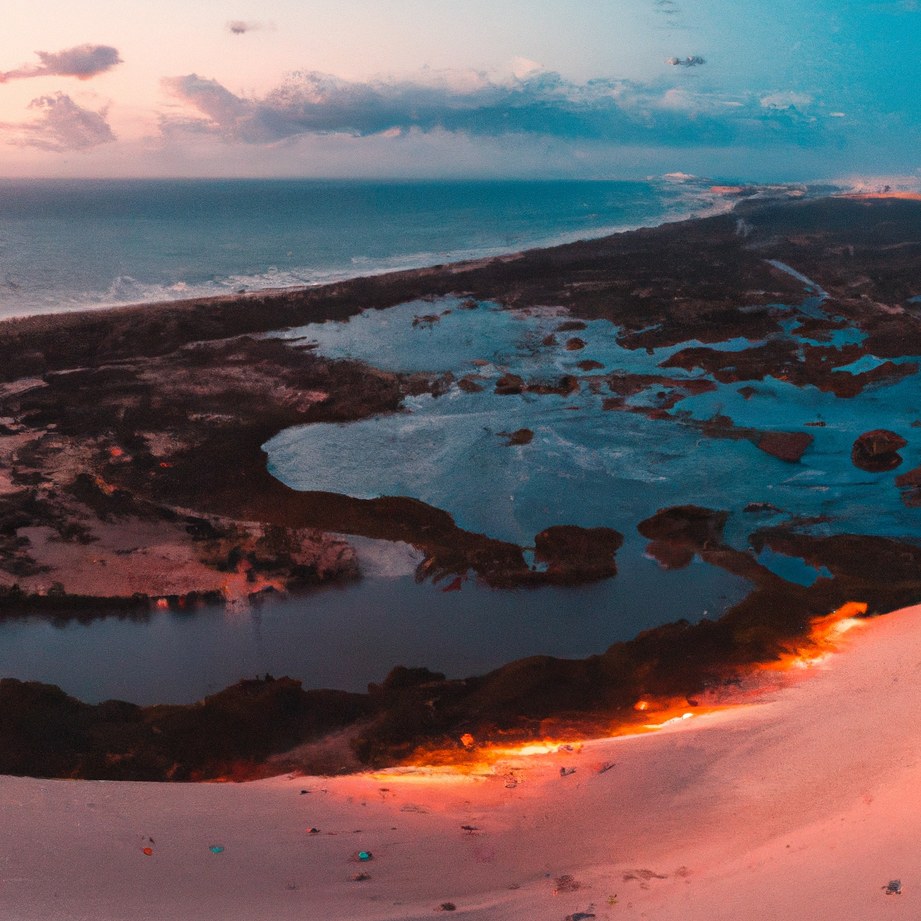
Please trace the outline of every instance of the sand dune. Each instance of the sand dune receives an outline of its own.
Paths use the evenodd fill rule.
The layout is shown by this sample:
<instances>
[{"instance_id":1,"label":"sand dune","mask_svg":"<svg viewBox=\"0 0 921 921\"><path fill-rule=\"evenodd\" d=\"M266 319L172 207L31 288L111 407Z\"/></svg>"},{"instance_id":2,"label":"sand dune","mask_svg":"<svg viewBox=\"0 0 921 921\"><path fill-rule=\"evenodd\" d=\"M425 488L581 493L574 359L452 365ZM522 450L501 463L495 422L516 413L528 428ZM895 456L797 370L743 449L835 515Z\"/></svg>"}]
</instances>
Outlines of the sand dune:
<instances>
[{"instance_id":1,"label":"sand dune","mask_svg":"<svg viewBox=\"0 0 921 921\"><path fill-rule=\"evenodd\" d=\"M921 905L920 727L915 716L921 706L921 606L868 622L844 635L837 652L804 668L770 676L775 683L738 706L678 722L646 735L584 743L584 747L506 759L479 777L420 770L326 778L288 776L247 784L166 785L1 778L5 832L0 850L0 916L19 919L291 919L415 919L443 911L468 919L650 918L655 919L787 919L915 917ZM902 892L886 894L897 879Z\"/></svg>"}]
</instances>

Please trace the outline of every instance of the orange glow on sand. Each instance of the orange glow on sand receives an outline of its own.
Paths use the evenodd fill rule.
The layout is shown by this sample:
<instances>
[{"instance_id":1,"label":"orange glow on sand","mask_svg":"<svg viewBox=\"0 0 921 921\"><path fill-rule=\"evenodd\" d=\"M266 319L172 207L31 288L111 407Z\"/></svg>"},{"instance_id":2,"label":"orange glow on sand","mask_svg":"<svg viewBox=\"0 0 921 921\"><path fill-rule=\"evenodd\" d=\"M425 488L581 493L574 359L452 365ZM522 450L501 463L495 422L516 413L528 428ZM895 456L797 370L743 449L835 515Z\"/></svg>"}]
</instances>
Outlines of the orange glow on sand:
<instances>
[{"instance_id":1,"label":"orange glow on sand","mask_svg":"<svg viewBox=\"0 0 921 921\"><path fill-rule=\"evenodd\" d=\"M810 633L801 641L791 646L774 662L764 663L759 666L760 670L785 671L796 668L803 668L815 664L837 649L837 642L844 633L865 621L859 619L866 613L867 604L858 602L849 602L827 616L812 621Z\"/></svg>"},{"instance_id":2,"label":"orange glow on sand","mask_svg":"<svg viewBox=\"0 0 921 921\"><path fill-rule=\"evenodd\" d=\"M735 700L707 705L686 698L641 698L632 707L633 714L621 713L613 720L598 718L590 729L587 718L580 727L560 728L558 736L505 742L498 738L479 740L465 732L456 748L436 749L419 748L403 767L471 776L494 773L497 764L511 759L560 753L578 753L589 739L632 736L687 722L691 718L750 705L752 692L738 694ZM860 602L848 602L830 614L813 620L807 633L791 641L774 661L753 663L739 669L741 675L771 672L789 672L814 666L837 649L840 638L852 628L866 622L867 604ZM761 686L754 689L755 696L768 688ZM641 713L644 722L636 721Z\"/></svg>"}]
</instances>

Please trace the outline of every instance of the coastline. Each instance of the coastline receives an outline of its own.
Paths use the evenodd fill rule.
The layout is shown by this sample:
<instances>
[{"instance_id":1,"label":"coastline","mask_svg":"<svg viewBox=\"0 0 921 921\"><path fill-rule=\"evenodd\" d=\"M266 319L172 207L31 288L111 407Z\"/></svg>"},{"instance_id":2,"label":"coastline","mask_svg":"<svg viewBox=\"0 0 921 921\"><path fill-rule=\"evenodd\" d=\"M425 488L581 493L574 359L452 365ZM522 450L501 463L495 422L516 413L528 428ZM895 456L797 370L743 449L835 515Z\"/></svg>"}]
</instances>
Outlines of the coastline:
<instances>
[{"instance_id":1,"label":"coastline","mask_svg":"<svg viewBox=\"0 0 921 921\"><path fill-rule=\"evenodd\" d=\"M515 756L476 776L426 769L365 773L335 778L292 775L244 784L165 785L0 778L7 809L2 901L6 911L21 919L91 918L100 920L195 914L200 919L317 917L385 921L431 917L433 910L468 919L635 918L764 921L777 917L890 917L921 900L921 879L915 861L921 814L916 806L918 732L909 715L921 704L919 684L908 677L921 655L921 609L914 607L868 622L838 639L839 650L802 669L777 675L734 708L676 723L651 734L599 741L542 754Z\"/></svg>"},{"instance_id":2,"label":"coastline","mask_svg":"<svg viewBox=\"0 0 921 921\"><path fill-rule=\"evenodd\" d=\"M26 187L0 180L0 234L5 226L17 240L16 221L33 213L37 219L25 229L34 239L53 231L43 219L59 217L71 224L70 240L77 241L95 230L105 238L104 250L81 254L81 243L65 241L53 253L27 245L7 250L6 283L0 278L0 315L56 314L64 306L73 311L234 295L242 290L263 293L300 286L315 287L368 276L498 256L523 249L545 248L730 209L739 194L818 194L832 187L777 186L716 187L696 177L672 176L633 181L543 182L342 182L271 180L112 181L87 185L78 180ZM99 208L117 214L125 233L111 237L91 223ZM51 261L42 279L30 267ZM189 257L176 261L176 246ZM140 237L131 225L147 227ZM336 200L348 202L345 209L336 208Z\"/></svg>"},{"instance_id":3,"label":"coastline","mask_svg":"<svg viewBox=\"0 0 921 921\"><path fill-rule=\"evenodd\" d=\"M314 289L33 318L0 324L0 348L13 359L0 371L3 448L5 586L0 605L7 616L126 603L194 606L197 601L303 588L356 576L354 558L338 534L406 541L425 555L417 574L435 580L473 574L490 586L575 584L615 575L620 534L567 525L534 536L548 567L535 572L525 561L523 547L459 529L445 511L402 497L360 500L330 493L296 493L268 475L261 446L281 429L306 422L352 420L397 410L405 394L436 393L454 382L439 376L385 373L357 362L331 361L260 335L274 330L448 294L497 301L510 308L554 303L581 320L606 319L617 324L625 348L645 349L698 341L669 360L701 369L721 382L784 376L845 398L918 369L893 362L919 334L913 256L920 209L915 201L825 199L812 202L741 204L734 213L503 257L362 279ZM251 681L225 693L231 710L254 693L271 709L276 690L298 700L301 733L219 755L202 771L202 753L181 734L198 730L178 716L181 760L154 754L134 736L111 749L125 723L156 733L157 708L95 709L105 728L86 731L87 711L53 694L50 707L77 714L68 749L41 766L14 761L5 770L73 776L142 778L256 776L268 769L265 760L334 728L353 727L346 759L316 749L298 755L335 771L388 765L420 757L464 756L463 735L527 738L582 736L587 726L632 725L637 700L689 698L810 641L813 622L856 600L878 613L919 601L918 548L909 543L857 535L814 536L789 527L759 528L756 544L827 567L832 576L807 587L787 582L723 539L724 512L681 505L634 523L664 566L696 556L750 580L754 591L718 622L665 625L580 663L537 656L459 683L423 669L398 672L375 692L316 704L315 692ZM843 354L832 346L806 346L807 361L794 348L764 348L789 315L776 307L802 297L805 283L773 263L794 264L802 277L817 278L842 315L867 335L846 357L890 359L868 371L840 371L831 360ZM686 381L588 373L553 383L549 393L568 393L575 386L606 386L613 411L636 411L623 398L652 384L669 388L660 406L642 410L651 421L683 418L671 408L689 393ZM794 464L809 442L713 420L700 428L705 437L751 440L766 455ZM738 354L707 347L736 336L749 339L742 376ZM812 317L801 333L821 341L841 324ZM548 392L545 384L523 381L502 384L508 395ZM27 720L10 737L17 754L32 731ZM160 570L150 567L153 547L167 547ZM4 683L13 697L32 693L26 685ZM234 729L245 739L253 710ZM849 283L868 272L857 295Z\"/></svg>"}]
</instances>

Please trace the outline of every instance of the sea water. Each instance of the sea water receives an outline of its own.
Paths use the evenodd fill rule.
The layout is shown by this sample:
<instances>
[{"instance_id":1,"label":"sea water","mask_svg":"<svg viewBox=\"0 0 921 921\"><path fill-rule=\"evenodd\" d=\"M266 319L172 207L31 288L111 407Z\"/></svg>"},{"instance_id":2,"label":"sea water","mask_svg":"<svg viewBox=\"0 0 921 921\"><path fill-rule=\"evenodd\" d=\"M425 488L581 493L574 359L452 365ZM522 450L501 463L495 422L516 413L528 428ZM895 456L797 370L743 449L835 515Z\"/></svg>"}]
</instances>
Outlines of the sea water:
<instances>
[{"instance_id":1,"label":"sea water","mask_svg":"<svg viewBox=\"0 0 921 921\"><path fill-rule=\"evenodd\" d=\"M29 619L0 625L0 675L53 682L88 701L117 697L142 703L192 701L244 677L267 672L304 679L305 686L360 690L398 664L428 666L460 678L527 655L587 656L665 621L718 616L747 592L746 582L696 559L686 570L667 572L646 556L635 523L693 488L726 481L720 465L755 448L746 442L701 443L684 428L666 423L652 430L637 416L602 411L600 397L584 387L578 396L526 398L452 392L437 400L427 396L408 400L402 413L342 427L316 426L284 432L268 446L273 473L300 489L332 489L356 495L410 494L450 512L463 527L530 546L536 532L554 523L614 526L625 533L617 577L588 587L502 591L466 581L458 593L415 582L413 550L358 540L364 578L359 584L260 606L241 604L189 613L155 612L142 619L108 617L84 623ZM681 176L638 182L367 183L291 181L183 182L0 182L0 317L298 285L514 251L724 210L731 202L707 182ZM390 369L466 373L474 368L489 379L510 368L525 375L566 373L576 361L589 356L609 370L642 371L663 359L618 348L615 329L603 320L588 325L586 352L544 353L536 345L559 319L551 312L511 313L486 303L465 312L448 302L408 306L286 333L315 340L320 354L360 358ZM526 427L536 432L532 445L509 447L500 433ZM703 418L715 407L713 394L687 401ZM437 323L412 326L415 315L449 311ZM386 454L393 463L367 463Z\"/></svg>"},{"instance_id":2,"label":"sea water","mask_svg":"<svg viewBox=\"0 0 921 921\"><path fill-rule=\"evenodd\" d=\"M447 182L371 182L276 180L0 181L0 317L159 301L281 287L319 284L347 277L438 264L603 235L615 231L674 220L728 207L728 200L707 182L684 176L643 181Z\"/></svg>"}]
</instances>

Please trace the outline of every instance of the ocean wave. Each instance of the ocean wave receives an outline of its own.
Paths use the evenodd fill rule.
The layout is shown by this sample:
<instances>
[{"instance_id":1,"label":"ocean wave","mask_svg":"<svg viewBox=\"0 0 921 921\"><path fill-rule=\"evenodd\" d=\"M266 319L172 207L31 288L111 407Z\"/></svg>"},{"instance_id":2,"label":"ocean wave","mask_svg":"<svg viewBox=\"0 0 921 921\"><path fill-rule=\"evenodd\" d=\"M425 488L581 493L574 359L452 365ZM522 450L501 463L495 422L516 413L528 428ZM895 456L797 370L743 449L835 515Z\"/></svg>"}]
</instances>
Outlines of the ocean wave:
<instances>
[{"instance_id":1,"label":"ocean wave","mask_svg":"<svg viewBox=\"0 0 921 921\"><path fill-rule=\"evenodd\" d=\"M900 195L921 195L921 175L917 174L905 175L901 174L887 175L859 175L854 174L835 180L834 185L840 190L839 194L862 194L899 196Z\"/></svg>"},{"instance_id":2,"label":"ocean wave","mask_svg":"<svg viewBox=\"0 0 921 921\"><path fill-rule=\"evenodd\" d=\"M176 248L199 249L191 260L181 260L169 251L146 267L160 277L144 277L144 269L130 271L134 259L127 249L120 261L129 271L106 276L101 268L89 268L90 261L71 256L81 275L56 262L54 239L49 238L32 252L0 225L0 251L10 255L18 245L19 274L7 271L0 279L0 317L75 311L328 284L351 278L487 258L527 249L554 246L644 227L724 213L743 198L808 197L851 189L903 188L905 181L851 181L830 185L762 185L726 182L682 173L648 178L640 185L609 180L600 185L586 183L585 205L573 197L567 208L545 219L508 220L500 203L483 205L481 221L476 221L467 236L478 239L471 245L437 249L437 225L422 236L435 245L403 250L407 242L397 219L392 222L393 239L374 241L392 252L376 255L305 254L295 265L281 266L269 263L255 271L222 273L214 270L227 255L217 249L211 255L198 239L182 240L179 226ZM456 216L449 205L432 212L442 227L450 227ZM342 238L349 220L361 222L353 213L334 228ZM71 229L70 244L79 247L80 234ZM598 189L606 190L590 207L588 203ZM244 248L240 261L253 258Z\"/></svg>"}]
</instances>

